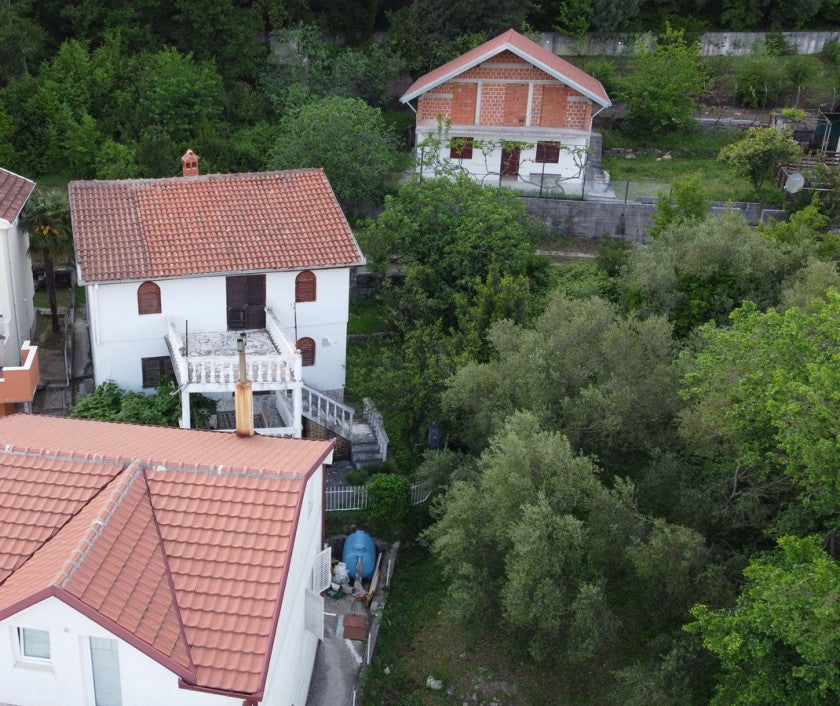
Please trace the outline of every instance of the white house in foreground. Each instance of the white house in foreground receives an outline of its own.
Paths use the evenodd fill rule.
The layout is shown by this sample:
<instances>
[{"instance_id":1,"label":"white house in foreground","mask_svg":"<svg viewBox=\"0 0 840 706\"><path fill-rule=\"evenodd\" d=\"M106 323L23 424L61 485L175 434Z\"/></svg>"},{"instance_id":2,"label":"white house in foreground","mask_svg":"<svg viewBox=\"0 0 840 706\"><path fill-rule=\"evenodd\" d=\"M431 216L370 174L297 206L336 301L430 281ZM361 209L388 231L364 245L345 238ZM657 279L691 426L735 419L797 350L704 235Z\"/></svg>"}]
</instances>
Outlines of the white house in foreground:
<instances>
[{"instance_id":1,"label":"white house in foreground","mask_svg":"<svg viewBox=\"0 0 840 706\"><path fill-rule=\"evenodd\" d=\"M237 337L246 333L247 375L257 396L255 405L264 433L301 436L304 415L348 438L353 436L353 410L343 405L350 268L365 261L322 169L308 169L255 173L199 175L197 156L189 150L183 157L182 178L70 182L69 191L79 282L85 286L95 384L111 380L130 390L154 389L164 374L174 374L181 393L181 427L190 426L190 392L230 400L238 374ZM233 428L221 420L218 428Z\"/></svg>"},{"instance_id":2,"label":"white house in foreground","mask_svg":"<svg viewBox=\"0 0 840 706\"><path fill-rule=\"evenodd\" d=\"M323 605L320 592L329 582L329 550L322 552L323 474L334 450L331 442L272 438L13 414L0 421L0 703L21 706L208 706L303 705L306 701L319 636L323 633Z\"/></svg>"},{"instance_id":3,"label":"white house in foreground","mask_svg":"<svg viewBox=\"0 0 840 706\"><path fill-rule=\"evenodd\" d=\"M511 29L417 79L400 99L416 112L416 137L419 168L424 176L433 176L446 167L464 171L481 184L503 185L518 189L579 193L583 187L594 115L612 104L605 90L597 79L515 31Z\"/></svg>"}]
</instances>

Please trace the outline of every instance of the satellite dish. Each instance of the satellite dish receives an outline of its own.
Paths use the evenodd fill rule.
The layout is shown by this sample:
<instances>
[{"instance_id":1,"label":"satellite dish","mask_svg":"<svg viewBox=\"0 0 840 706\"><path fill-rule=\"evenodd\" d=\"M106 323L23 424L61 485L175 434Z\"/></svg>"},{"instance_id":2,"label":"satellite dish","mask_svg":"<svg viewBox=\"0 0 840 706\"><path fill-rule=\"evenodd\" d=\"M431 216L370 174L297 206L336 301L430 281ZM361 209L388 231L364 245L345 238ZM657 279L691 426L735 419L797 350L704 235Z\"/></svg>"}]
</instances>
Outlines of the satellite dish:
<instances>
[{"instance_id":1,"label":"satellite dish","mask_svg":"<svg viewBox=\"0 0 840 706\"><path fill-rule=\"evenodd\" d=\"M802 174L798 172L792 172L786 179L783 187L785 191L791 194L797 193L799 191L804 187L805 180Z\"/></svg>"}]
</instances>

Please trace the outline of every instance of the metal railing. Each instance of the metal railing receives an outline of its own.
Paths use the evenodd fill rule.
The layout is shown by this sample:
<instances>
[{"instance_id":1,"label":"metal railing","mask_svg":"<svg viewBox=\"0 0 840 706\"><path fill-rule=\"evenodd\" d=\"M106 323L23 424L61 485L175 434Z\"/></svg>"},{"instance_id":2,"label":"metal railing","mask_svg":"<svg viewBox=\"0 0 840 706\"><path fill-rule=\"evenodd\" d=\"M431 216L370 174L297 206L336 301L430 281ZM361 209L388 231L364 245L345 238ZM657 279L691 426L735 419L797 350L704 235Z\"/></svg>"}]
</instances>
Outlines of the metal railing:
<instances>
[{"instance_id":1,"label":"metal railing","mask_svg":"<svg viewBox=\"0 0 840 706\"><path fill-rule=\"evenodd\" d=\"M369 501L369 494L366 486L343 486L341 487L328 487L325 492L325 511L348 511L365 509ZM431 490L424 484L416 483L410 486L410 501L412 506L426 502L431 494Z\"/></svg>"}]
</instances>

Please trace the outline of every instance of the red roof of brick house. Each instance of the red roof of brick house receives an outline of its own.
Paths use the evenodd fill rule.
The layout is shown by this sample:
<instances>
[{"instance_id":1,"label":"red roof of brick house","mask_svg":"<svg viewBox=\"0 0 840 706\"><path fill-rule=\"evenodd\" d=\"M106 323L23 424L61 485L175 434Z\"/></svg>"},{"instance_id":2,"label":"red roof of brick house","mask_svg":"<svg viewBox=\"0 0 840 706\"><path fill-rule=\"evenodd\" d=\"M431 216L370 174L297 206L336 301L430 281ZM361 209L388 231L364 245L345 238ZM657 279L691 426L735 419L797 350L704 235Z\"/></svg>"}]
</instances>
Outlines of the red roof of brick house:
<instances>
[{"instance_id":1,"label":"red roof of brick house","mask_svg":"<svg viewBox=\"0 0 840 706\"><path fill-rule=\"evenodd\" d=\"M363 256L322 169L302 169L273 172L207 175L159 179L70 182L69 191L76 255L84 282L155 279L204 274L345 266L364 263Z\"/></svg>"},{"instance_id":2,"label":"red roof of brick house","mask_svg":"<svg viewBox=\"0 0 840 706\"><path fill-rule=\"evenodd\" d=\"M0 544L0 620L53 595L178 674L186 685L238 695L262 695L306 481L326 460L333 447L330 442L260 437L240 438L232 434L22 415L0 418Z\"/></svg>"},{"instance_id":3,"label":"red roof of brick house","mask_svg":"<svg viewBox=\"0 0 840 706\"><path fill-rule=\"evenodd\" d=\"M35 186L34 182L0 167L0 217L10 223L14 222L19 215Z\"/></svg>"},{"instance_id":4,"label":"red roof of brick house","mask_svg":"<svg viewBox=\"0 0 840 706\"><path fill-rule=\"evenodd\" d=\"M505 51L509 51L535 66L561 82L571 87L600 105L606 107L610 106L611 102L600 81L514 30L510 30L473 49L417 79L401 98L401 102L405 103L477 65Z\"/></svg>"}]
</instances>

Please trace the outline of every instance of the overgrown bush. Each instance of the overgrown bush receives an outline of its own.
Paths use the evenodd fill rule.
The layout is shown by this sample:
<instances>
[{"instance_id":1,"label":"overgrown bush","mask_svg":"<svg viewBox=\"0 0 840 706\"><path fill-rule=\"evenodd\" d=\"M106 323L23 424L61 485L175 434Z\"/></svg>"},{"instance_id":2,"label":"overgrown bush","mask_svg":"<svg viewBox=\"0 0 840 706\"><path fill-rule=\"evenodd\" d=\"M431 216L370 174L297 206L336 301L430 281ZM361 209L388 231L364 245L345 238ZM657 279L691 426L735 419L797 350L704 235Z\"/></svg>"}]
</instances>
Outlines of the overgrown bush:
<instances>
[{"instance_id":1,"label":"overgrown bush","mask_svg":"<svg viewBox=\"0 0 840 706\"><path fill-rule=\"evenodd\" d=\"M782 88L784 73L782 63L778 58L762 53L743 56L735 67L735 98L743 106L756 108L765 106L772 103Z\"/></svg>"},{"instance_id":2,"label":"overgrown bush","mask_svg":"<svg viewBox=\"0 0 840 706\"><path fill-rule=\"evenodd\" d=\"M368 512L373 523L379 530L390 529L397 529L405 518L410 508L410 482L406 477L395 474L380 474L375 476L368 486Z\"/></svg>"},{"instance_id":3,"label":"overgrown bush","mask_svg":"<svg viewBox=\"0 0 840 706\"><path fill-rule=\"evenodd\" d=\"M177 426L180 415L180 401L175 384L170 380L164 380L153 395L147 395L137 392L127 391L119 387L113 382L106 382L96 387L93 393L81 399L71 410L71 417L85 419L134 423L148 425Z\"/></svg>"},{"instance_id":4,"label":"overgrown bush","mask_svg":"<svg viewBox=\"0 0 840 706\"><path fill-rule=\"evenodd\" d=\"M366 470L362 468L354 469L348 472L347 477L348 483L352 486L361 486L365 484L369 475Z\"/></svg>"},{"instance_id":5,"label":"overgrown bush","mask_svg":"<svg viewBox=\"0 0 840 706\"><path fill-rule=\"evenodd\" d=\"M836 66L840 66L840 40L832 39L827 41L824 45L821 53L822 57L832 63Z\"/></svg>"}]
</instances>

